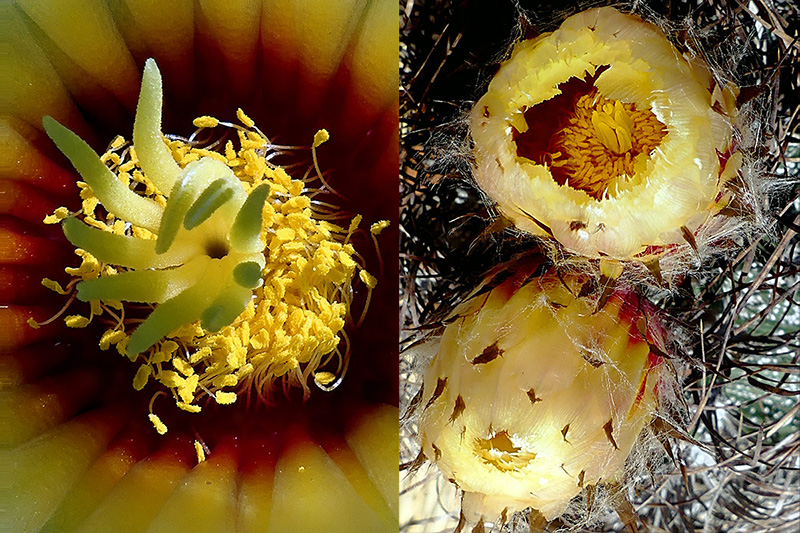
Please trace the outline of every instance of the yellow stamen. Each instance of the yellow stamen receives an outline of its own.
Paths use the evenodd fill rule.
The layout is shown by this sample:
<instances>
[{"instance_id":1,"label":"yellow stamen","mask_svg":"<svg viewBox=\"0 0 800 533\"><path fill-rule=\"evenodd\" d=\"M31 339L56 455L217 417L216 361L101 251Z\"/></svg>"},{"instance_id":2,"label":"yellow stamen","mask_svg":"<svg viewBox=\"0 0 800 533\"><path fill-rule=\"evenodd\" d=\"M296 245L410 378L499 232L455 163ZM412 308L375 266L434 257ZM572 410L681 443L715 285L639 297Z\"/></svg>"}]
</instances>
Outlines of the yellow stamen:
<instances>
[{"instance_id":1,"label":"yellow stamen","mask_svg":"<svg viewBox=\"0 0 800 533\"><path fill-rule=\"evenodd\" d=\"M218 404L224 405L233 403L236 401L237 397L236 393L232 392L217 391L215 395L215 399Z\"/></svg>"},{"instance_id":2,"label":"yellow stamen","mask_svg":"<svg viewBox=\"0 0 800 533\"><path fill-rule=\"evenodd\" d=\"M314 376L314 378L319 384L324 385L328 385L336 380L336 375L330 372L317 372Z\"/></svg>"},{"instance_id":3,"label":"yellow stamen","mask_svg":"<svg viewBox=\"0 0 800 533\"><path fill-rule=\"evenodd\" d=\"M125 143L126 142L124 138L120 135L117 135L112 141L110 145L111 150L112 149L118 149L122 147Z\"/></svg>"},{"instance_id":4,"label":"yellow stamen","mask_svg":"<svg viewBox=\"0 0 800 533\"><path fill-rule=\"evenodd\" d=\"M192 404L188 404L184 402L179 401L175 403L179 408L185 411L193 413L198 413L201 411L201 407L197 405Z\"/></svg>"},{"instance_id":5,"label":"yellow stamen","mask_svg":"<svg viewBox=\"0 0 800 533\"><path fill-rule=\"evenodd\" d=\"M197 455L198 463L198 464L203 462L206 460L206 456L205 451L203 447L199 441L195 440L194 443L194 447Z\"/></svg>"},{"instance_id":6,"label":"yellow stamen","mask_svg":"<svg viewBox=\"0 0 800 533\"><path fill-rule=\"evenodd\" d=\"M107 330L100 339L100 350L107 350L112 344L116 344L126 337L125 332L121 331Z\"/></svg>"},{"instance_id":7,"label":"yellow stamen","mask_svg":"<svg viewBox=\"0 0 800 533\"><path fill-rule=\"evenodd\" d=\"M390 224L390 220L382 220L375 223L370 226L370 231L373 235L377 235L381 233L381 231L388 227Z\"/></svg>"},{"instance_id":8,"label":"yellow stamen","mask_svg":"<svg viewBox=\"0 0 800 533\"><path fill-rule=\"evenodd\" d=\"M631 177L634 173L635 159L642 154L649 155L661 142L666 133L665 127L651 111L637 109L635 105L605 98L594 91L579 99L567 126L556 135L553 152L551 154L553 167L561 167L566 173L568 186L582 191L599 200L608 192L614 194L609 188L616 179L622 176Z\"/></svg>"},{"instance_id":9,"label":"yellow stamen","mask_svg":"<svg viewBox=\"0 0 800 533\"><path fill-rule=\"evenodd\" d=\"M240 107L237 111L237 117L247 128L251 128L256 124L250 117L245 114Z\"/></svg>"},{"instance_id":10,"label":"yellow stamen","mask_svg":"<svg viewBox=\"0 0 800 533\"><path fill-rule=\"evenodd\" d=\"M135 390L142 390L147 383L152 372L151 366L146 365L142 365L138 370L134 378L133 382L133 386Z\"/></svg>"},{"instance_id":11,"label":"yellow stamen","mask_svg":"<svg viewBox=\"0 0 800 533\"><path fill-rule=\"evenodd\" d=\"M44 278L41 283L45 287L57 293L62 295L67 294L67 291L63 289L59 283L53 280L46 278Z\"/></svg>"},{"instance_id":12,"label":"yellow stamen","mask_svg":"<svg viewBox=\"0 0 800 533\"><path fill-rule=\"evenodd\" d=\"M216 127L219 123L218 119L210 116L203 116L194 118L193 125L198 128L211 128Z\"/></svg>"},{"instance_id":13,"label":"yellow stamen","mask_svg":"<svg viewBox=\"0 0 800 533\"><path fill-rule=\"evenodd\" d=\"M78 315L70 315L65 318L65 322L67 327L74 328L82 328L86 327L89 323L89 319L85 317Z\"/></svg>"},{"instance_id":14,"label":"yellow stamen","mask_svg":"<svg viewBox=\"0 0 800 533\"><path fill-rule=\"evenodd\" d=\"M315 134L312 147L316 148L328 140L329 140L330 136L328 130L322 129Z\"/></svg>"},{"instance_id":15,"label":"yellow stamen","mask_svg":"<svg viewBox=\"0 0 800 533\"><path fill-rule=\"evenodd\" d=\"M360 280L371 289L374 289L377 284L377 279L366 271L362 269L359 273Z\"/></svg>"},{"instance_id":16,"label":"yellow stamen","mask_svg":"<svg viewBox=\"0 0 800 533\"><path fill-rule=\"evenodd\" d=\"M160 435L164 435L168 430L167 426L165 425L157 415L152 413L147 416L151 422L156 430Z\"/></svg>"},{"instance_id":17,"label":"yellow stamen","mask_svg":"<svg viewBox=\"0 0 800 533\"><path fill-rule=\"evenodd\" d=\"M52 215L47 215L43 221L46 224L55 224L59 223L69 215L69 210L65 207L58 207Z\"/></svg>"}]
</instances>

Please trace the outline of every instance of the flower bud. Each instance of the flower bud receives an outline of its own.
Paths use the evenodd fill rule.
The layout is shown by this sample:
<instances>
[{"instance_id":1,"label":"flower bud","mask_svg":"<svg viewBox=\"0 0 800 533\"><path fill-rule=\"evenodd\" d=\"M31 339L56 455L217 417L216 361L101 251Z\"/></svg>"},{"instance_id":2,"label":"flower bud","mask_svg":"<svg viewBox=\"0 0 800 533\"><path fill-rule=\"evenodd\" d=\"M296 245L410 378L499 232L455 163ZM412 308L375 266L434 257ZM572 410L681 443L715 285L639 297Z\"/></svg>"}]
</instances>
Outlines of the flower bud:
<instances>
[{"instance_id":1,"label":"flower bud","mask_svg":"<svg viewBox=\"0 0 800 533\"><path fill-rule=\"evenodd\" d=\"M618 288L607 297L582 296L596 285L591 278L581 275L557 275L550 273L523 283L518 276L465 302L453 313L424 379L420 425L423 454L437 465L445 477L464 491L463 510L468 520L491 520L531 506L550 520L562 514L572 498L586 486L622 481L624 465L642 429L651 421L670 379L662 349L650 347L662 342L662 335L651 314L633 292Z\"/></svg>"}]
</instances>

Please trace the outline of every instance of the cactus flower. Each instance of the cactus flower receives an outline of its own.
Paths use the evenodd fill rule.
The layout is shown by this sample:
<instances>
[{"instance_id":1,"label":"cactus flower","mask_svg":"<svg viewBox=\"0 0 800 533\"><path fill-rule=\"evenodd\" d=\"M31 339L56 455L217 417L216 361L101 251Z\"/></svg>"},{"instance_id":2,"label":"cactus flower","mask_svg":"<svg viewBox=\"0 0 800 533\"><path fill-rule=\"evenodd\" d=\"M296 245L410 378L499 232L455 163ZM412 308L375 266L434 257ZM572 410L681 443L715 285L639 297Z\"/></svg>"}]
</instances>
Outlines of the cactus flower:
<instances>
[{"instance_id":1,"label":"cactus flower","mask_svg":"<svg viewBox=\"0 0 800 533\"><path fill-rule=\"evenodd\" d=\"M663 388L669 384L668 364L661 349L650 347L664 341L656 323L633 292L617 288L607 299L595 295L583 296L594 283L586 275L555 275L551 273L530 280L517 276L465 302L454 311L441 338L438 351L424 377L419 430L423 452L463 493L462 510L470 521L495 520L530 506L550 520L562 514L572 498L587 486L623 481L624 465L644 427L653 419Z\"/></svg>"},{"instance_id":2,"label":"cactus flower","mask_svg":"<svg viewBox=\"0 0 800 533\"><path fill-rule=\"evenodd\" d=\"M469 115L474 149L476 181L508 219L524 232L557 239L565 248L584 256L650 262L682 245L686 249L711 241L720 224L711 221L733 202L733 192L726 186L738 173L743 160L734 140L738 88L716 84L705 64L678 51L660 29L636 16L607 7L584 11L567 19L558 30L517 44Z\"/></svg>"},{"instance_id":3,"label":"cactus flower","mask_svg":"<svg viewBox=\"0 0 800 533\"><path fill-rule=\"evenodd\" d=\"M301 223L306 210L363 214L364 221L350 240L371 273L381 275L368 227L397 213L397 12L388 3L19 1L3 3L3 117L0 119L0 418L3 464L2 525L12 531L397 531L396 330L388 312L367 312L361 327L345 326L347 337L337 347L354 355L344 380L335 353L315 373L301 376L314 391L307 402L296 387L267 406L245 392L267 391L270 383L254 371L236 385L221 385L239 398L233 405L217 405L199 386L194 403L201 413L190 413L176 406L170 389L141 367L147 355L183 356L184 346L164 339L139 354L136 364L119 354L120 335L132 335L159 303L109 301L98 305L77 301L77 287L96 265L87 255L76 258L60 223L43 226L45 216L90 225L83 207L111 229L125 224L112 219L41 128L42 115L51 115L97 150L107 167L128 175L144 194L130 133L146 57L155 57L163 76L165 131L183 136L167 135L170 154L183 169L194 157L230 158L242 194L251 193L255 183L240 178L265 163L269 190L262 218L266 268L280 264L287 272L302 261L286 261L298 239L271 246L276 219ZM283 343L302 330L305 322L288 318L261 334L242 320L201 337L220 356L261 342L262 356L283 331ZM386 266L369 307L395 310L397 294L385 280L393 277L397 224L377 236ZM310 155L307 147L321 127L331 131L331 140L316 149L326 182L340 194L325 193L317 180L303 179ZM68 329L60 319L35 329L26 324L30 318L41 324L70 302ZM353 307L357 319L368 291L354 279ZM147 418L149 404L170 431L162 437ZM291 300L301 279L284 286L287 312L299 299ZM344 245L350 218L335 216L342 229L331 234ZM264 142L250 137L268 133L273 149L259 157ZM190 380L167 360L153 366ZM236 115L237 106L247 111L260 130ZM196 377L214 356L192 363ZM64 274L87 259L83 275ZM168 256L188 231L181 225ZM275 144L306 147L285 154ZM250 292L281 288L266 282ZM125 321L125 334L107 309ZM135 239L157 240L137 229Z\"/></svg>"}]
</instances>

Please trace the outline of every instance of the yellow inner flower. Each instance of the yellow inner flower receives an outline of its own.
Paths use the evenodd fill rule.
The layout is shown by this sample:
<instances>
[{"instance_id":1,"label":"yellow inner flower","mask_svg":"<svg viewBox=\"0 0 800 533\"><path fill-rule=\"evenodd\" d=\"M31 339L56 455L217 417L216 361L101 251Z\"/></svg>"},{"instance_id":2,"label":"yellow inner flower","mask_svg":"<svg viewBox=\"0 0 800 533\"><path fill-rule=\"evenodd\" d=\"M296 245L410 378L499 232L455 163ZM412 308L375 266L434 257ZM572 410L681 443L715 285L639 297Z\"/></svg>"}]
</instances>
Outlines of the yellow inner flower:
<instances>
[{"instance_id":1,"label":"yellow inner flower","mask_svg":"<svg viewBox=\"0 0 800 533\"><path fill-rule=\"evenodd\" d=\"M512 137L516 145L517 156L548 168L553 180L559 185L582 191L597 201L619 194L619 181L632 179L637 168L644 168L654 149L659 146L667 133L667 127L649 109L639 109L635 103L609 98L601 94L595 83L611 66L604 65L595 69L594 75L587 71L582 79L573 77L558 86L562 93L527 109L523 113L525 121L512 129Z\"/></svg>"},{"instance_id":2,"label":"yellow inner flower","mask_svg":"<svg viewBox=\"0 0 800 533\"><path fill-rule=\"evenodd\" d=\"M308 397L308 380L319 368L318 387L328 390L335 388L348 367L349 347L339 348L350 307L355 274L370 292L377 280L359 266L356 252L349 240L362 219L357 215L346 230L328 221L336 215L312 208L312 198L321 191L307 186L317 178L324 185L315 150L330 137L324 129L315 134L311 149L315 173L300 181L269 161L284 148L273 144L241 109L236 113L241 126L203 115L193 122L198 130L190 139L162 139L160 74L154 62L147 62L132 144L117 136L105 154L99 158L85 142L49 117L43 121L48 133L86 180L78 183L82 204L75 214L62 207L44 219L47 224L61 224L82 264L64 269L73 278L65 289L52 280L42 280L45 287L90 303L89 316L71 315L64 318L68 327L85 328L97 316L109 326L98 342L103 351L115 344L119 353L141 364L132 381L136 391L144 388L151 378L170 390L179 408L195 413L201 410L198 400L208 395L221 405L234 403L242 386L265 401L271 393L273 382L282 378L284 385L301 385ZM203 143L194 139L219 125L230 130ZM159 434L167 433L167 426L152 412L148 416ZM374 236L387 226L378 222L369 229ZM233 131L238 138L238 151L229 137Z\"/></svg>"},{"instance_id":3,"label":"yellow inner flower","mask_svg":"<svg viewBox=\"0 0 800 533\"><path fill-rule=\"evenodd\" d=\"M661 142L666 133L665 127L651 111L637 109L635 104L605 98L596 92L582 96L577 102L574 115L569 118L568 125L554 138L556 151L552 156L552 173L558 182L561 173L567 174L564 182L573 188L584 191L596 199L602 198L606 193L614 194L609 187L617 178L634 176L634 160L641 155L648 156Z\"/></svg>"},{"instance_id":4,"label":"yellow inner flower","mask_svg":"<svg viewBox=\"0 0 800 533\"><path fill-rule=\"evenodd\" d=\"M178 406L186 411L199 412L198 398L211 395L220 405L236 402L236 392L222 390L248 383L262 399L269 393L271 382L283 376L290 382L302 385L308 393L307 380L312 372L335 355L340 359L337 370L342 371L344 355L338 348L351 298L349 288L359 268L355 260L356 252L348 240L358 225L360 216L346 229L314 217L310 197L304 194L304 181L292 179L283 169L267 163L261 152L271 145L240 110L239 117L248 128L235 127L241 148L237 151L230 139L224 146L224 155L177 139L167 143L172 155L181 168L206 156L226 163L240 180L253 188L266 182L274 193L265 205L261 237L267 244L266 264L262 272L265 283L257 289L242 315L233 323L212 334L196 323L183 326L140 355L127 353L125 348L131 336L125 326L126 313L137 315L135 308L111 301L93 301L89 318L73 314L65 319L69 327L85 327L97 316L105 315L111 326L98 342L102 350L116 344L119 352L141 362L133 382L134 389L142 390L151 377L171 390ZM166 198L155 189L141 170L134 149L121 137L117 137L101 159L126 183L145 188L157 203L166 204ZM80 181L83 221L92 227L120 235L131 233L140 238L155 240L157 236L145 229L129 225L104 210L89 186ZM123 269L103 263L84 250L75 250L82 259L80 267L64 269L74 278L69 288L81 281L114 275ZM201 117L195 121L195 126L214 127L219 122L211 117ZM45 222L58 223L67 210L60 209ZM160 434L167 431L155 414L150 417ZM360 277L372 281L371 277L362 269Z\"/></svg>"},{"instance_id":5,"label":"yellow inner flower","mask_svg":"<svg viewBox=\"0 0 800 533\"><path fill-rule=\"evenodd\" d=\"M537 456L532 452L523 451L520 446L515 446L507 431L503 430L488 439L476 438L474 442L476 456L480 458L485 464L490 464L502 472L519 470L523 468Z\"/></svg>"}]
</instances>

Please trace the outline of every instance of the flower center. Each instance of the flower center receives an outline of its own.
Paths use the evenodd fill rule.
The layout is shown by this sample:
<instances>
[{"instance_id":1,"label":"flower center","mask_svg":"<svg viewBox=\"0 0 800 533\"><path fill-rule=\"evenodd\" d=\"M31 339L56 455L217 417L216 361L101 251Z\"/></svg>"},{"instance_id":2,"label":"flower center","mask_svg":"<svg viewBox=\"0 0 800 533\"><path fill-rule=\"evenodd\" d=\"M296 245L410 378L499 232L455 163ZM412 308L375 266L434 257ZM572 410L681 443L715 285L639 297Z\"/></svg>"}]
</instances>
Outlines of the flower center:
<instances>
[{"instance_id":1,"label":"flower center","mask_svg":"<svg viewBox=\"0 0 800 533\"><path fill-rule=\"evenodd\" d=\"M600 95L594 83L610 66L599 66L593 75L586 73L583 79L573 77L558 86L562 93L525 110L524 115L528 127L527 131L521 132L514 129L513 138L517 146L517 155L548 167L556 182L585 192L596 200L617 194L617 188L612 186L620 179L634 176L637 156L648 157L661 142L666 133L666 126L649 110L637 109L636 104L610 99Z\"/></svg>"},{"instance_id":2,"label":"flower center","mask_svg":"<svg viewBox=\"0 0 800 533\"><path fill-rule=\"evenodd\" d=\"M596 199L601 199L614 181L621 176L633 177L635 158L643 154L647 156L658 146L666 133L665 127L650 110L638 110L634 104L607 99L596 92L582 96L577 102L574 115L570 118L566 127L554 136L555 151L551 152L553 176L560 170L566 176L565 183L576 189L583 190Z\"/></svg>"},{"instance_id":3,"label":"flower center","mask_svg":"<svg viewBox=\"0 0 800 533\"><path fill-rule=\"evenodd\" d=\"M514 445L509 436L507 431L502 431L497 433L492 437L488 439L475 439L475 445L477 454L485 463L490 464L503 472L513 470L519 470L535 458L535 454L531 452L525 452Z\"/></svg>"},{"instance_id":4,"label":"flower center","mask_svg":"<svg viewBox=\"0 0 800 533\"><path fill-rule=\"evenodd\" d=\"M132 383L135 390L142 390L151 378L170 390L178 408L194 413L201 412L200 401L207 395L223 406L237 401L235 387L268 402L278 379L284 386L301 385L305 399L311 394L308 382L312 374L319 389L334 390L348 367L349 341L339 348L353 298L352 284L356 274L368 290L362 316L377 280L360 266L351 239L362 219L357 215L346 229L315 216L311 200L321 189L308 188L315 176L296 181L269 160L279 153L241 108L236 114L243 127L203 115L193 122L198 129L222 126L236 132L241 149L237 152L231 139L217 152L189 140L165 139L161 133L162 79L154 60L146 61L133 135L133 147L118 136L102 157L75 134L49 116L43 118L44 129L84 178L81 210L72 214L65 206L43 220L48 224L61 223L65 235L82 259L81 267L64 269L73 278L66 290L51 279L42 282L54 291L90 303L90 316L72 315L64 318L68 327L84 327L101 314L111 326L99 340L101 351L115 344L119 353L140 364ZM319 130L310 149L317 179L324 185L315 149L330 138L327 130ZM165 434L168 428L151 409L161 390L152 397L149 418L158 433ZM373 237L389 224L383 220L369 227ZM146 312L146 318L131 317L131 309ZM228 132L207 147L220 147ZM41 325L31 318L32 328Z\"/></svg>"},{"instance_id":5,"label":"flower center","mask_svg":"<svg viewBox=\"0 0 800 533\"><path fill-rule=\"evenodd\" d=\"M230 251L229 245L225 242L221 240L211 240L205 243L205 254L213 259L221 259L228 255Z\"/></svg>"}]
</instances>

